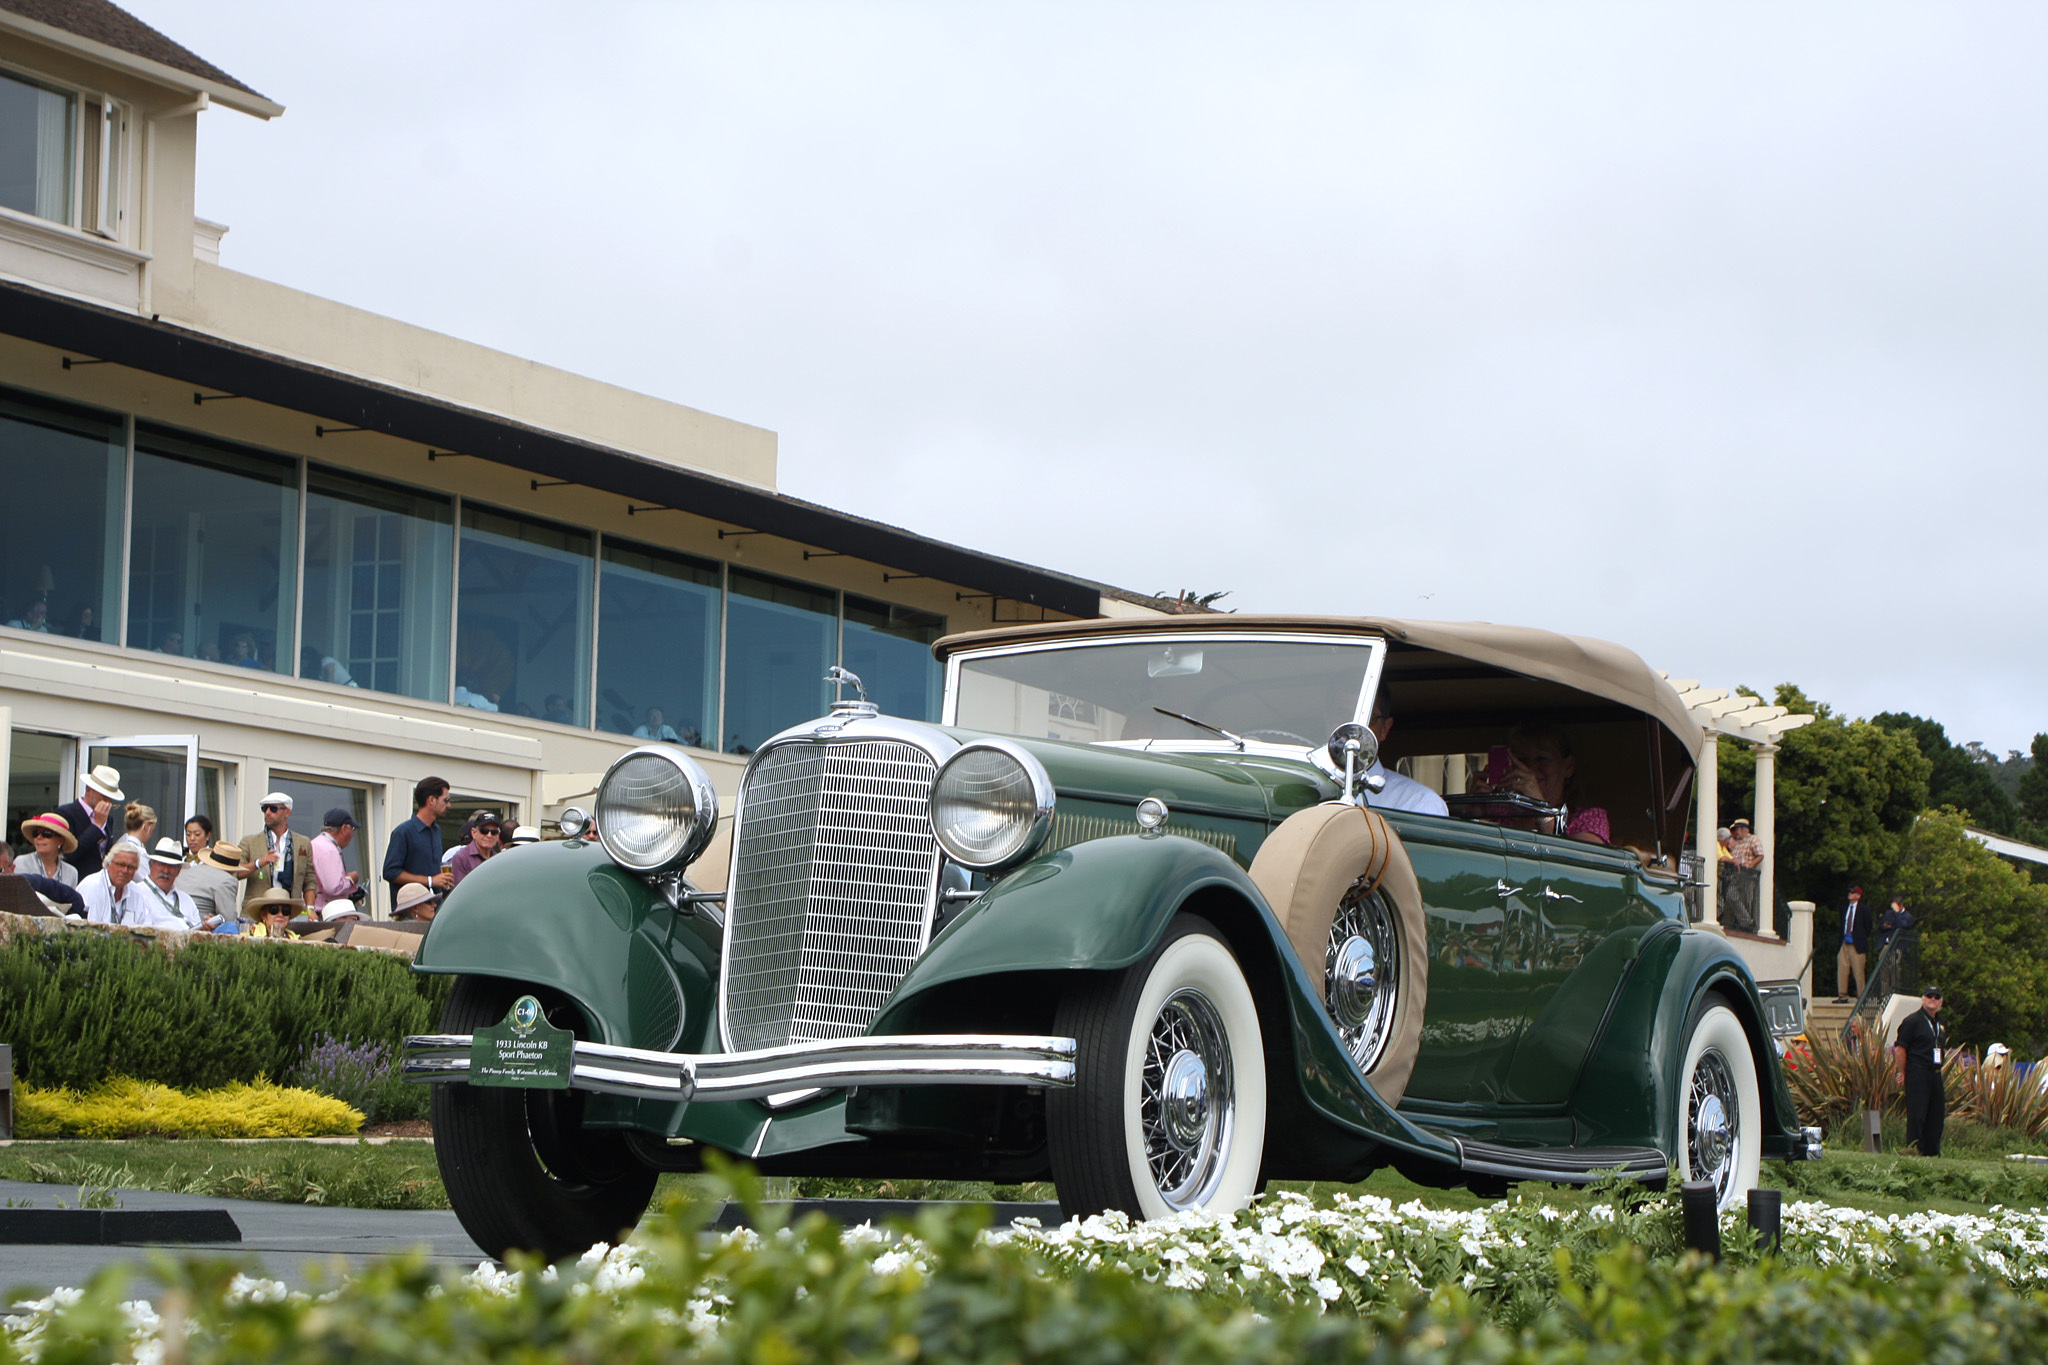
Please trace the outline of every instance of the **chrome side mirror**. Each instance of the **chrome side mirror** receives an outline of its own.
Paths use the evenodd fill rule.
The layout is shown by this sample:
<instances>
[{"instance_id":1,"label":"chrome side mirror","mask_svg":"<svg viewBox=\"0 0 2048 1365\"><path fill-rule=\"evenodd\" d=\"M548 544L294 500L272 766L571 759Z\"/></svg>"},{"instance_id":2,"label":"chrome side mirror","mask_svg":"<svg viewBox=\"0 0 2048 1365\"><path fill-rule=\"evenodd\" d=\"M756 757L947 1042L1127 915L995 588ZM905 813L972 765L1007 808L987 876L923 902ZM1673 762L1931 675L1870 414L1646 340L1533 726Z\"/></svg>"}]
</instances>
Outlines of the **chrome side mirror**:
<instances>
[{"instance_id":1,"label":"chrome side mirror","mask_svg":"<svg viewBox=\"0 0 2048 1365\"><path fill-rule=\"evenodd\" d=\"M1342 774L1344 800L1362 803L1364 791L1377 792L1385 787L1384 777L1367 773L1378 761L1378 740L1370 729L1356 722L1349 722L1339 726L1333 731L1328 744L1328 753L1332 763Z\"/></svg>"}]
</instances>

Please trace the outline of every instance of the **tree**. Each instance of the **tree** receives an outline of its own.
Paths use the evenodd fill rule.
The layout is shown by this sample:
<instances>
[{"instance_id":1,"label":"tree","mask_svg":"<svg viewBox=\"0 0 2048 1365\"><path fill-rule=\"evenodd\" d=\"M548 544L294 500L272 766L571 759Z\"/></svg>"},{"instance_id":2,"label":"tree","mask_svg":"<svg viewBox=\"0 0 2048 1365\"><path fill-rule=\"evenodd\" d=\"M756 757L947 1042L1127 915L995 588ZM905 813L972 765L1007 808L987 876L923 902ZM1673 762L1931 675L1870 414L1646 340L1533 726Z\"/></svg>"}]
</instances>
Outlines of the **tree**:
<instances>
[{"instance_id":1,"label":"tree","mask_svg":"<svg viewBox=\"0 0 2048 1365\"><path fill-rule=\"evenodd\" d=\"M2048 826L2048 734L2037 734L2031 744L2031 763L2019 777L2016 797L2018 806L2028 820L2039 826Z\"/></svg>"},{"instance_id":2,"label":"tree","mask_svg":"<svg viewBox=\"0 0 2048 1365\"><path fill-rule=\"evenodd\" d=\"M1949 808L1921 815L1907 835L1896 886L1922 929L1922 983L1944 988L1944 1016L1959 1043L2005 1042L2021 1056L2039 1056L2048 1041L2048 886L2038 885L1967 834L1963 813Z\"/></svg>"},{"instance_id":3,"label":"tree","mask_svg":"<svg viewBox=\"0 0 2048 1365\"><path fill-rule=\"evenodd\" d=\"M1927 803L1930 765L1911 735L1863 721L1845 719L1805 696L1796 685L1785 683L1776 688L1775 704L1818 717L1814 723L1787 733L1780 739L1776 781L1776 883L1780 897L1826 905L1842 902L1850 885L1860 883L1875 890L1895 876L1903 850L1903 836ZM1754 759L1748 745L1724 740L1719 749L1723 820L1751 810L1754 800ZM1832 961L1832 946L1815 959ZM1702 843L1710 844L1713 831L1705 831Z\"/></svg>"},{"instance_id":4,"label":"tree","mask_svg":"<svg viewBox=\"0 0 2048 1365\"><path fill-rule=\"evenodd\" d=\"M1911 735L1931 766L1928 803L1932 806L1951 806L1961 811L1975 827L2010 836L2016 832L2017 810L1985 760L1991 756L1980 746L1957 746L1950 741L1943 726L1932 720L1905 713L1883 713L1873 717L1871 723Z\"/></svg>"}]
</instances>

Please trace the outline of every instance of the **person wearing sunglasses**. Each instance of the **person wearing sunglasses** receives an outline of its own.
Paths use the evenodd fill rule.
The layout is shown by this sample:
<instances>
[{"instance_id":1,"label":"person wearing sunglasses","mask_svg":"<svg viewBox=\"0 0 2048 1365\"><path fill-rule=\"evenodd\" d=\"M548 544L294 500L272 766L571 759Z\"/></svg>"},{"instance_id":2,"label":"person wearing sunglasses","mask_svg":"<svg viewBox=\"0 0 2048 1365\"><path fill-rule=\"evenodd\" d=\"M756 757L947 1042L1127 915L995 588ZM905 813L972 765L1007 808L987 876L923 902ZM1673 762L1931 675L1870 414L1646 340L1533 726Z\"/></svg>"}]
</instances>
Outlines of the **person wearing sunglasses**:
<instances>
[{"instance_id":1,"label":"person wearing sunglasses","mask_svg":"<svg viewBox=\"0 0 2048 1365\"><path fill-rule=\"evenodd\" d=\"M496 855L502 848L503 828L499 815L490 811L479 811L471 816L467 824L469 842L455 852L448 865L457 884L484 861Z\"/></svg>"},{"instance_id":2,"label":"person wearing sunglasses","mask_svg":"<svg viewBox=\"0 0 2048 1365\"><path fill-rule=\"evenodd\" d=\"M292 899L303 903L316 894L316 871L309 837L291 830L292 798L286 793L274 791L262 799L263 829L239 841L246 862L255 872L244 884L245 900L273 887L285 891Z\"/></svg>"}]
</instances>

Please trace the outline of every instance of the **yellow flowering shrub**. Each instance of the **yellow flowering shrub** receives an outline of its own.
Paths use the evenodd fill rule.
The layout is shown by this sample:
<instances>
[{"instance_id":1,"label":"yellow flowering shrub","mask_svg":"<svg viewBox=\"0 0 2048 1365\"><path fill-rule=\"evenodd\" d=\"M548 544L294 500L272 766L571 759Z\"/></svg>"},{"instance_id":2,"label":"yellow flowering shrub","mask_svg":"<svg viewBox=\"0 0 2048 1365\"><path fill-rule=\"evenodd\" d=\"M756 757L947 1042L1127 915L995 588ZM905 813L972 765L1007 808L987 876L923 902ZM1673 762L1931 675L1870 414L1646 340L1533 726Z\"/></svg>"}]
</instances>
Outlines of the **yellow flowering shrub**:
<instances>
[{"instance_id":1,"label":"yellow flowering shrub","mask_svg":"<svg viewBox=\"0 0 2048 1365\"><path fill-rule=\"evenodd\" d=\"M159 1083L117 1078L88 1090L19 1088L15 1098L17 1135L30 1138L290 1138L356 1134L364 1121L364 1114L349 1105L313 1091L279 1086L266 1080L184 1092Z\"/></svg>"}]
</instances>

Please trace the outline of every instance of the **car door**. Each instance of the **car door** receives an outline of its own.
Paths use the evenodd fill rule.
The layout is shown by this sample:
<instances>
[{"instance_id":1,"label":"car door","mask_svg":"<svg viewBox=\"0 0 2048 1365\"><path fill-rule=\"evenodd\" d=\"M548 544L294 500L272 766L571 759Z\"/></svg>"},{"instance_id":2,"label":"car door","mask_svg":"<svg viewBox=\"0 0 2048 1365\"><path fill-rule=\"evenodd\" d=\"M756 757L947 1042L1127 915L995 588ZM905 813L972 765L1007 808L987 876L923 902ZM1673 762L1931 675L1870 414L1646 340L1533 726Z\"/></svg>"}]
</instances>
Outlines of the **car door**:
<instances>
[{"instance_id":1,"label":"car door","mask_svg":"<svg viewBox=\"0 0 2048 1365\"><path fill-rule=\"evenodd\" d=\"M1428 1105L1460 1105L1487 1096L1513 1042L1514 1015L1498 987L1508 947L1509 903L1502 890L1510 885L1500 829L1492 825L1388 811L1387 816L1403 840L1420 885L1428 927L1429 997L1417 1064L1404 1098Z\"/></svg>"},{"instance_id":2,"label":"car door","mask_svg":"<svg viewBox=\"0 0 2048 1365\"><path fill-rule=\"evenodd\" d=\"M1559 1105L1569 1097L1589 1046L1632 959L1624 940L1662 918L1636 891L1632 854L1561 837L1510 831L1507 836L1511 871L1529 876L1529 904L1537 914L1530 968L1520 981L1523 1025L1500 1081L1499 1100L1504 1105Z\"/></svg>"}]
</instances>

